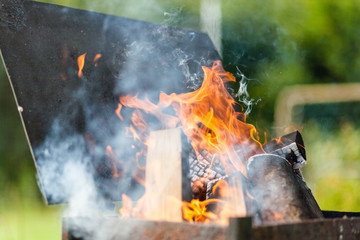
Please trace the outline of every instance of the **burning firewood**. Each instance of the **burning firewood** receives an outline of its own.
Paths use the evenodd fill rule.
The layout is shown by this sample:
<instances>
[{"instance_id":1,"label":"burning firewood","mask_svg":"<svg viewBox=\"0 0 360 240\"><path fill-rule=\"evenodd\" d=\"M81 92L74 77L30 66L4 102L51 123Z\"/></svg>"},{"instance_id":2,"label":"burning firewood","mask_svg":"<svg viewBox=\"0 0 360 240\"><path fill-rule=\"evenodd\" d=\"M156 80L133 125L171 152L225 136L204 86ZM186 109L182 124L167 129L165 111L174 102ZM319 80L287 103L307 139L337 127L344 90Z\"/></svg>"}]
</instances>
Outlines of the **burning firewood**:
<instances>
[{"instance_id":1,"label":"burning firewood","mask_svg":"<svg viewBox=\"0 0 360 240\"><path fill-rule=\"evenodd\" d=\"M225 170L220 160L206 150L201 151L197 157L194 150L190 152L189 161L190 172L191 180L191 184L193 196L194 199L204 200L206 197L206 186L209 181L220 178L226 175Z\"/></svg>"},{"instance_id":2,"label":"burning firewood","mask_svg":"<svg viewBox=\"0 0 360 240\"><path fill-rule=\"evenodd\" d=\"M247 179L241 172L237 172L232 174L221 177L217 179L212 180L207 183L206 199L223 199L230 202L230 205L236 205L236 196L239 196L243 198L240 202L243 202L242 208L244 209L243 214L251 215L253 218L255 223L261 223L261 218L257 210L257 203L254 198L249 192L249 187ZM231 210L234 211L234 209Z\"/></svg>"},{"instance_id":3,"label":"burning firewood","mask_svg":"<svg viewBox=\"0 0 360 240\"><path fill-rule=\"evenodd\" d=\"M212 189L217 182L222 179L230 180L228 176L225 172L222 162L209 152L203 150L197 156L193 150L189 157L190 172L192 185L193 198L199 199L201 200L210 198ZM291 133L269 142L263 146L265 152L275 154L286 158L296 170L302 167L306 164L306 157L304 143L301 134L297 131ZM300 175L301 177L301 171L296 171Z\"/></svg>"},{"instance_id":4,"label":"burning firewood","mask_svg":"<svg viewBox=\"0 0 360 240\"><path fill-rule=\"evenodd\" d=\"M264 146L264 150L270 154L255 155L248 160L247 178L239 172L234 174L226 175L210 180L206 182L206 199L219 198L227 198L223 192L234 191L236 183L242 182L247 213L253 215L255 223L259 224L264 223L297 221L314 218L323 218L322 213L309 187L307 186L299 168L306 164L305 147L300 133L297 131L271 141Z\"/></svg>"}]
</instances>

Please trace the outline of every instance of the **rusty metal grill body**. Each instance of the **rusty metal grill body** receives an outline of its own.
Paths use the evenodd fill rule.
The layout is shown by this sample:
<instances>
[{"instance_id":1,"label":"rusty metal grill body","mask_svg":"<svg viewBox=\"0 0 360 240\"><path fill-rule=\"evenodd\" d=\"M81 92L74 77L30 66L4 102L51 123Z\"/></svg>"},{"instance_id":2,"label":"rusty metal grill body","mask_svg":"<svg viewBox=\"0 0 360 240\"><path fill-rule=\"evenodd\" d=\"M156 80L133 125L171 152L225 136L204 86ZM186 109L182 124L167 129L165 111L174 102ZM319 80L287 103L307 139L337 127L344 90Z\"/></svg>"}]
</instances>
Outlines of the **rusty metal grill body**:
<instances>
[{"instance_id":1,"label":"rusty metal grill body","mask_svg":"<svg viewBox=\"0 0 360 240\"><path fill-rule=\"evenodd\" d=\"M118 219L114 218L86 219L79 219L63 218L63 240L79 239L84 240L102 239L106 240L115 239L123 240L150 239L166 239L189 240L197 239L218 240L294 240L302 239L313 240L325 239L330 240L346 239L349 240L360 240L360 218L352 217L350 218L322 219L323 220L308 220L297 223L265 225L259 226L252 226L251 222L251 218L237 218L231 219L229 227L218 225L211 225L184 223L138 220L140 219ZM77 224L89 226L87 229L77 227Z\"/></svg>"}]
</instances>

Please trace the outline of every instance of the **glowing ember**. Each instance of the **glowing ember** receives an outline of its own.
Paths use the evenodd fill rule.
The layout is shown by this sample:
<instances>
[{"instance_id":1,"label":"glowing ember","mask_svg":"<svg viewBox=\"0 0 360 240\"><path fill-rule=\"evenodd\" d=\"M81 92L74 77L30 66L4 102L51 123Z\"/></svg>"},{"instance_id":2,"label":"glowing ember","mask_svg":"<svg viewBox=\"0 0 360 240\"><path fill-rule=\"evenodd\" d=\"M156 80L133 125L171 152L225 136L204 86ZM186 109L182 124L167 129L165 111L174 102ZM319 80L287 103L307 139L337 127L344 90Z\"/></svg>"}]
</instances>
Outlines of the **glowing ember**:
<instances>
[{"instance_id":1,"label":"glowing ember","mask_svg":"<svg viewBox=\"0 0 360 240\"><path fill-rule=\"evenodd\" d=\"M77 60L79 70L78 68L78 77L81 78L83 77L83 72L82 72L84 67L85 61L85 57L87 53L83 53L85 54L80 55Z\"/></svg>"}]
</instances>

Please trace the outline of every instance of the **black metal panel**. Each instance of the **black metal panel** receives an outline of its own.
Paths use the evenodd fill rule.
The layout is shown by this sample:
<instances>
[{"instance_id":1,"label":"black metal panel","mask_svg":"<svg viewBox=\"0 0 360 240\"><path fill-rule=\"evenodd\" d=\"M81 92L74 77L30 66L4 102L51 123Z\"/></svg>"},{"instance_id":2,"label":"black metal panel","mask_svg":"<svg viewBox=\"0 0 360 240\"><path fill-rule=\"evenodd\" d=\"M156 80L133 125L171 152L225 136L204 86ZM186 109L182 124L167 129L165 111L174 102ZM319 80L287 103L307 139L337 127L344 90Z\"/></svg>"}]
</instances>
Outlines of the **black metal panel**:
<instances>
[{"instance_id":1,"label":"black metal panel","mask_svg":"<svg viewBox=\"0 0 360 240\"><path fill-rule=\"evenodd\" d=\"M113 16L31 1L18 1L0 0L0 48L14 91L37 167L46 200L50 203L65 202L69 196L67 183L61 182L63 175L67 170L64 166L69 160L75 158L89 166L89 172L93 172L97 186L108 199L118 199L121 192L127 191L134 183L129 179L136 167L126 159L119 168L124 169L122 177L114 179L110 163L105 156L105 147L109 145L121 150L118 158L124 158L136 152L128 146L122 144L118 137L125 133L126 120L121 123L114 112L120 95L139 93L140 98L146 95L155 102L160 91L181 93L198 87L202 79L201 65L211 65L214 60L218 60L219 56L209 38L206 34ZM84 74L82 78L78 77L77 57L86 52ZM95 65L94 58L97 53L103 55ZM116 193L106 190L109 185ZM53 188L60 190L54 193Z\"/></svg>"},{"instance_id":2,"label":"black metal panel","mask_svg":"<svg viewBox=\"0 0 360 240\"><path fill-rule=\"evenodd\" d=\"M322 211L323 214L325 218L346 218L355 217L360 218L360 212L348 212L332 211Z\"/></svg>"}]
</instances>

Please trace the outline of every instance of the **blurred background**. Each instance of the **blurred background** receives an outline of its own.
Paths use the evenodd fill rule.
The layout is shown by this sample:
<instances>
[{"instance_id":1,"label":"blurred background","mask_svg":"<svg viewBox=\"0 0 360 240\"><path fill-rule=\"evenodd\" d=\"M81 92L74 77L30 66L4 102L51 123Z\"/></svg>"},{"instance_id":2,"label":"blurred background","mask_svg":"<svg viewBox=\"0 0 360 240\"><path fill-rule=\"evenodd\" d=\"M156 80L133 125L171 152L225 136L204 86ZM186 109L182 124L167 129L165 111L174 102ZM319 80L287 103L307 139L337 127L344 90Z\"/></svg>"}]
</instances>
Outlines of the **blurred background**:
<instances>
[{"instance_id":1,"label":"blurred background","mask_svg":"<svg viewBox=\"0 0 360 240\"><path fill-rule=\"evenodd\" d=\"M303 170L306 181L313 191L316 199L323 210L360 211L360 91L356 92L360 78L360 2L355 0L343 1L325 0L321 1L303 0L250 1L240 0L184 0L180 1L148 0L127 1L121 0L107 0L103 1L87 0L53 0L45 2L159 23L200 31L208 31L222 55L224 68L241 79L241 73L247 77L248 91L253 103L248 119L259 130L262 141L279 136L285 132L299 128L303 136L306 148L308 163ZM8 79L1 62L0 72L0 239L61 239L61 206L45 206L36 182L36 172ZM319 101L323 95L331 95L326 101ZM353 84L345 89L339 84Z\"/></svg>"}]
</instances>

